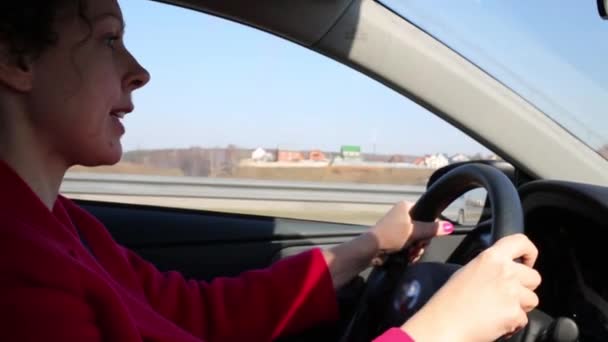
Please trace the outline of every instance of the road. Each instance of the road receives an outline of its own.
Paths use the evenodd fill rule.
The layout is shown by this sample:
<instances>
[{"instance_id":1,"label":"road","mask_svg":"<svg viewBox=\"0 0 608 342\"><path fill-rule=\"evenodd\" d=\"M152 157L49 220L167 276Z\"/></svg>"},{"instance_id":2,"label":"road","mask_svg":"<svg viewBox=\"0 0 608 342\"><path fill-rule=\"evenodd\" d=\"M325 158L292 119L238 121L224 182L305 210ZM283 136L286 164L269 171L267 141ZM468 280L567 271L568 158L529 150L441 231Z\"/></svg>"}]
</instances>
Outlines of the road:
<instances>
[{"instance_id":1,"label":"road","mask_svg":"<svg viewBox=\"0 0 608 342\"><path fill-rule=\"evenodd\" d=\"M258 215L370 225L374 224L395 203L400 200L415 202L424 191L424 187L414 186L383 186L352 184L259 181L253 180L218 179L174 177L79 174L68 174L62 186L62 193L72 198L124 203L128 203ZM447 211L449 217L455 217L460 204L455 202Z\"/></svg>"}]
</instances>

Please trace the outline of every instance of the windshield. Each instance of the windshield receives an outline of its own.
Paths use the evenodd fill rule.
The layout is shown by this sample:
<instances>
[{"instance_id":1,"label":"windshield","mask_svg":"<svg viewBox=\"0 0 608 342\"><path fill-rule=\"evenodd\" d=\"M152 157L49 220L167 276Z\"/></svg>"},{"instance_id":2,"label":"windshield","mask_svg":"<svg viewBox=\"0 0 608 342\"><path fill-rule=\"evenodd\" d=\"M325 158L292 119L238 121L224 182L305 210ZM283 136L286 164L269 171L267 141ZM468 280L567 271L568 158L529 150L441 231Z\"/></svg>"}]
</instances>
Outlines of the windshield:
<instances>
[{"instance_id":1,"label":"windshield","mask_svg":"<svg viewBox=\"0 0 608 342\"><path fill-rule=\"evenodd\" d=\"M600 18L595 0L551 0L519 1L464 0L456 1L433 0L381 0L383 4L432 35L512 89L582 141L608 159L608 114L605 109L608 105L608 23Z\"/></svg>"}]
</instances>

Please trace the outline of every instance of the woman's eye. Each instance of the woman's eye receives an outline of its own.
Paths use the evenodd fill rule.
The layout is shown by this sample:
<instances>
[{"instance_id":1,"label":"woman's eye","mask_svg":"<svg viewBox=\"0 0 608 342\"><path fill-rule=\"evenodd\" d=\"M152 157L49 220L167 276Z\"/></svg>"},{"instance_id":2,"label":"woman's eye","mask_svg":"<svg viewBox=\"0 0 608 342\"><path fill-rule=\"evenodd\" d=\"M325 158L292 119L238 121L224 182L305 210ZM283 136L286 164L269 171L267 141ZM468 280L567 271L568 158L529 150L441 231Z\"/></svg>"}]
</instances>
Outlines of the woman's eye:
<instances>
[{"instance_id":1,"label":"woman's eye","mask_svg":"<svg viewBox=\"0 0 608 342\"><path fill-rule=\"evenodd\" d=\"M113 49L118 41L120 40L120 37L116 35L114 35L105 38L105 44L109 47Z\"/></svg>"}]
</instances>

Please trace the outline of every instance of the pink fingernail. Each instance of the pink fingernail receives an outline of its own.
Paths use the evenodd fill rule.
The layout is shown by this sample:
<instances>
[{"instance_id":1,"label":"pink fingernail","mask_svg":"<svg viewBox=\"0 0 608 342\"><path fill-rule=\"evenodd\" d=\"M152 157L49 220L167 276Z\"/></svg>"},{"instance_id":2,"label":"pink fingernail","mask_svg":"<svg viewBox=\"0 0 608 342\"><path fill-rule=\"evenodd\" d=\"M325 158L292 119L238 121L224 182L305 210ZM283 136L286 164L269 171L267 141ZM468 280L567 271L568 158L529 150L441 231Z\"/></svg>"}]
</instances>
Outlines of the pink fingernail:
<instances>
[{"instance_id":1,"label":"pink fingernail","mask_svg":"<svg viewBox=\"0 0 608 342\"><path fill-rule=\"evenodd\" d=\"M454 225L448 222L444 222L442 226L444 232L447 233L452 233L454 230Z\"/></svg>"}]
</instances>

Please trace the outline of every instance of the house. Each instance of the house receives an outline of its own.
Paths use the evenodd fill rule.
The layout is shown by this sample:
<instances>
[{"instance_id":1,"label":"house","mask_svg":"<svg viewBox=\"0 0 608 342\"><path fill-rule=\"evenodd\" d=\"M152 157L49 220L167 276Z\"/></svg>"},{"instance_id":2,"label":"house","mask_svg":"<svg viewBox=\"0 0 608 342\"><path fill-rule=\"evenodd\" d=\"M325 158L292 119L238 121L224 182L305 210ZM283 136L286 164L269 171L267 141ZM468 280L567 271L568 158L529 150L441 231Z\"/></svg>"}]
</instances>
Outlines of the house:
<instances>
[{"instance_id":1,"label":"house","mask_svg":"<svg viewBox=\"0 0 608 342\"><path fill-rule=\"evenodd\" d=\"M345 160L361 160L361 150L360 146L349 145L345 145L341 147L341 155L344 161Z\"/></svg>"},{"instance_id":2,"label":"house","mask_svg":"<svg viewBox=\"0 0 608 342\"><path fill-rule=\"evenodd\" d=\"M441 168L450 164L449 159L443 154L436 154L434 155L425 155L424 157L418 158L414 161L414 165L428 168L437 169Z\"/></svg>"},{"instance_id":3,"label":"house","mask_svg":"<svg viewBox=\"0 0 608 342\"><path fill-rule=\"evenodd\" d=\"M417 166L425 166L425 161L428 156L423 156L425 157L419 157L414 160L413 164Z\"/></svg>"},{"instance_id":4,"label":"house","mask_svg":"<svg viewBox=\"0 0 608 342\"><path fill-rule=\"evenodd\" d=\"M429 156L425 160L425 166L429 168L436 169L438 169L446 166L449 165L449 159L443 154L437 154Z\"/></svg>"},{"instance_id":5,"label":"house","mask_svg":"<svg viewBox=\"0 0 608 342\"><path fill-rule=\"evenodd\" d=\"M323 161L327 161L327 159L325 155L322 151L318 150L314 150L309 153L309 160L314 161L319 161L319 162Z\"/></svg>"},{"instance_id":6,"label":"house","mask_svg":"<svg viewBox=\"0 0 608 342\"><path fill-rule=\"evenodd\" d=\"M301 161L305 159L303 153L298 151L279 150L278 153L277 160L280 162L297 162Z\"/></svg>"},{"instance_id":7,"label":"house","mask_svg":"<svg viewBox=\"0 0 608 342\"><path fill-rule=\"evenodd\" d=\"M275 159L273 154L268 152L262 148L257 148L257 149L253 151L251 155L251 159L256 162L271 162Z\"/></svg>"},{"instance_id":8,"label":"house","mask_svg":"<svg viewBox=\"0 0 608 342\"><path fill-rule=\"evenodd\" d=\"M449 162L452 163L466 162L471 160L470 158L465 155L461 153L453 155L449 158Z\"/></svg>"}]
</instances>

